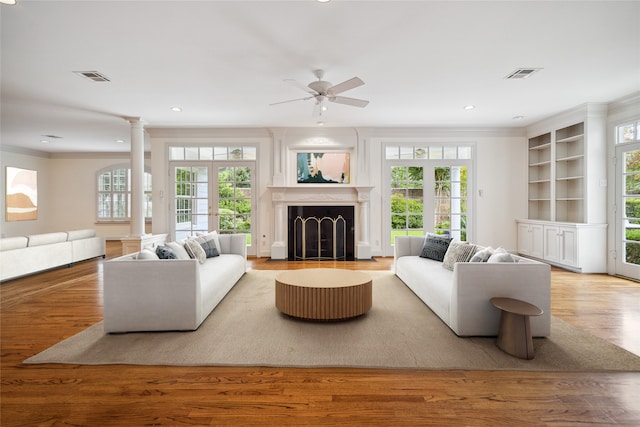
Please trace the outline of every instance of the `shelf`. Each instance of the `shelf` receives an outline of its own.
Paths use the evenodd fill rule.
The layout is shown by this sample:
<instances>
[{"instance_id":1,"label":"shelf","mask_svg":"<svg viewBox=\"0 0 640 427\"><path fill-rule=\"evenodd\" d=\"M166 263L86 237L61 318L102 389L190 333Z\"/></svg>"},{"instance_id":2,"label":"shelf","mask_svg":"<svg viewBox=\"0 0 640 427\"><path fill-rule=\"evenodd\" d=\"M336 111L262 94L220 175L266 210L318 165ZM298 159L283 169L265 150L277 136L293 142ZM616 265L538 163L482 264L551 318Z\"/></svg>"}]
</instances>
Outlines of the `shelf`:
<instances>
[{"instance_id":1,"label":"shelf","mask_svg":"<svg viewBox=\"0 0 640 427\"><path fill-rule=\"evenodd\" d=\"M531 198L527 199L531 202L534 201L551 201L551 199L549 198Z\"/></svg>"},{"instance_id":2,"label":"shelf","mask_svg":"<svg viewBox=\"0 0 640 427\"><path fill-rule=\"evenodd\" d=\"M549 179L543 179L539 180L533 180L529 181L529 184L538 184L549 183L552 181Z\"/></svg>"},{"instance_id":3,"label":"shelf","mask_svg":"<svg viewBox=\"0 0 640 427\"><path fill-rule=\"evenodd\" d=\"M535 163L529 164L530 167L542 166L551 164L551 162L549 159L548 161L544 161Z\"/></svg>"},{"instance_id":4,"label":"shelf","mask_svg":"<svg viewBox=\"0 0 640 427\"><path fill-rule=\"evenodd\" d=\"M575 155L556 159L556 162L565 162L579 160L584 158L584 154L578 154L580 155Z\"/></svg>"},{"instance_id":5,"label":"shelf","mask_svg":"<svg viewBox=\"0 0 640 427\"><path fill-rule=\"evenodd\" d=\"M578 134L580 135L576 135L569 137L565 138L556 140L556 144L559 143L563 143L575 141L579 140L584 137L584 134Z\"/></svg>"},{"instance_id":6,"label":"shelf","mask_svg":"<svg viewBox=\"0 0 640 427\"><path fill-rule=\"evenodd\" d=\"M552 143L546 143L544 144L543 144L535 146L529 148L530 151L537 150L541 150L545 149L550 148L551 144Z\"/></svg>"},{"instance_id":7,"label":"shelf","mask_svg":"<svg viewBox=\"0 0 640 427\"><path fill-rule=\"evenodd\" d=\"M583 198L556 198L557 201L582 201L585 199Z\"/></svg>"},{"instance_id":8,"label":"shelf","mask_svg":"<svg viewBox=\"0 0 640 427\"><path fill-rule=\"evenodd\" d=\"M556 180L558 181L562 181L577 180L582 179L585 177L583 176L570 176L568 177L557 177Z\"/></svg>"}]
</instances>

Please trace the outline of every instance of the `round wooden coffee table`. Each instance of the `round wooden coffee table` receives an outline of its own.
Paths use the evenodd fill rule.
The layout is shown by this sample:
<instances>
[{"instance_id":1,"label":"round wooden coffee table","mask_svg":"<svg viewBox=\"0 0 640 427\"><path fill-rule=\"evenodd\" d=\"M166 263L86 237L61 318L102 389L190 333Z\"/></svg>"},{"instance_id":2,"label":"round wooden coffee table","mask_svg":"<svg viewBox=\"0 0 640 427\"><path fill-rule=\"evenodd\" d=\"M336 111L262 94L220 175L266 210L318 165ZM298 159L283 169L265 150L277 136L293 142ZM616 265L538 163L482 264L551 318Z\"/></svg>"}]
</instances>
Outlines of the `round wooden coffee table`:
<instances>
[{"instance_id":1,"label":"round wooden coffee table","mask_svg":"<svg viewBox=\"0 0 640 427\"><path fill-rule=\"evenodd\" d=\"M305 319L327 321L346 319L362 315L372 307L372 280L370 276L361 272L341 269L316 268L310 269L289 270L278 274L275 280L275 300L276 306L281 312L294 317Z\"/></svg>"}]
</instances>

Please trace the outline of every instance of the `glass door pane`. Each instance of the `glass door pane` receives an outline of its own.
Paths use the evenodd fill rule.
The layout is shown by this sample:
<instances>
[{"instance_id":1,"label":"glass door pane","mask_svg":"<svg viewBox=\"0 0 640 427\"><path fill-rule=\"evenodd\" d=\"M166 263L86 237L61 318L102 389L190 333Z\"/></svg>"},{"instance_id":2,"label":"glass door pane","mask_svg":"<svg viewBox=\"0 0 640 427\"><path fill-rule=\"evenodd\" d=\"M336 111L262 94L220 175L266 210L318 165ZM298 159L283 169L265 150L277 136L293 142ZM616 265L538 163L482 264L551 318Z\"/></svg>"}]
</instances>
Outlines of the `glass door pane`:
<instances>
[{"instance_id":1,"label":"glass door pane","mask_svg":"<svg viewBox=\"0 0 640 427\"><path fill-rule=\"evenodd\" d=\"M466 166L437 166L433 168L434 184L434 233L439 234L448 235L453 238L463 241L467 241L467 209L468 205L467 186L467 180L468 170Z\"/></svg>"},{"instance_id":2,"label":"glass door pane","mask_svg":"<svg viewBox=\"0 0 640 427\"><path fill-rule=\"evenodd\" d=\"M205 233L212 229L210 222L211 214L211 205L209 199L209 166L174 166L173 171L174 201L173 212L175 232L175 236L176 240L180 240L198 233Z\"/></svg>"},{"instance_id":3,"label":"glass door pane","mask_svg":"<svg viewBox=\"0 0 640 427\"><path fill-rule=\"evenodd\" d=\"M253 171L251 166L219 166L217 169L217 185L218 189L217 198L217 207L218 229L220 233L233 234L245 234L247 239L247 245L251 247L253 230L252 223L253 179Z\"/></svg>"},{"instance_id":4,"label":"glass door pane","mask_svg":"<svg viewBox=\"0 0 640 427\"><path fill-rule=\"evenodd\" d=\"M624 275L637 278L639 277L640 269L640 157L640 149L623 150L622 177L623 186L621 186L623 207L622 211L621 226L622 233L617 236L620 240L622 250L622 256L617 257L622 263L621 268Z\"/></svg>"},{"instance_id":5,"label":"glass door pane","mask_svg":"<svg viewBox=\"0 0 640 427\"><path fill-rule=\"evenodd\" d=\"M424 235L424 221L423 217L424 207L423 167L411 166L391 166L391 243L393 246L396 236L401 235Z\"/></svg>"}]
</instances>

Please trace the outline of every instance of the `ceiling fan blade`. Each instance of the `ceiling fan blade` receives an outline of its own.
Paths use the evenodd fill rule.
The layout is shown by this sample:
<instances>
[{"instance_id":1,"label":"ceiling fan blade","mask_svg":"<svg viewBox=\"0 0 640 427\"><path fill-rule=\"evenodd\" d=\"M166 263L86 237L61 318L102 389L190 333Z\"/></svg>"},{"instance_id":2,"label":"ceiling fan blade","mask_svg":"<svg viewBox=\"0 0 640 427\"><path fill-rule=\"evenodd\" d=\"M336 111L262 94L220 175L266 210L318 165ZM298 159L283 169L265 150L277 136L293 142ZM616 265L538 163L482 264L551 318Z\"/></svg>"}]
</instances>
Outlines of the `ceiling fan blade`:
<instances>
[{"instance_id":1,"label":"ceiling fan blade","mask_svg":"<svg viewBox=\"0 0 640 427\"><path fill-rule=\"evenodd\" d=\"M330 97L329 100L336 103L353 106L363 108L367 106L369 102L370 101L359 99L340 96L335 96L337 97Z\"/></svg>"},{"instance_id":2,"label":"ceiling fan blade","mask_svg":"<svg viewBox=\"0 0 640 427\"><path fill-rule=\"evenodd\" d=\"M364 83L359 77L355 77L350 79L339 84L333 86L327 89L327 94L336 95L345 91L364 85Z\"/></svg>"},{"instance_id":3,"label":"ceiling fan blade","mask_svg":"<svg viewBox=\"0 0 640 427\"><path fill-rule=\"evenodd\" d=\"M303 101L311 99L315 98L313 97L315 96L310 96L308 97L300 98L284 101L277 102L269 104L271 106L276 105L293 102L298 101Z\"/></svg>"}]
</instances>

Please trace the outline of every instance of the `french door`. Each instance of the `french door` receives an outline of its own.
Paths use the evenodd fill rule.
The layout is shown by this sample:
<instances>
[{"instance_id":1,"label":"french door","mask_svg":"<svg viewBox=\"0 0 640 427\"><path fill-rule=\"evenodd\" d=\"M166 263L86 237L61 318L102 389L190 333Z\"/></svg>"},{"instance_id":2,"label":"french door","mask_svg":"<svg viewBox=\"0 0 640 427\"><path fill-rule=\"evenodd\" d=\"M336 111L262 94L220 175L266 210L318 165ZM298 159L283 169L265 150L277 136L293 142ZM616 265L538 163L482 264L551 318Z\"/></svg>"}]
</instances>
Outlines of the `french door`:
<instances>
[{"instance_id":1,"label":"french door","mask_svg":"<svg viewBox=\"0 0 640 427\"><path fill-rule=\"evenodd\" d=\"M217 161L213 162L193 162L172 162L170 168L172 176L172 232L177 241L190 236L215 230L222 234L245 234L247 239L247 254L255 255L254 217L255 207L254 162Z\"/></svg>"},{"instance_id":2,"label":"french door","mask_svg":"<svg viewBox=\"0 0 640 427\"><path fill-rule=\"evenodd\" d=\"M390 162L388 183L389 195L388 243L385 247L385 254L392 255L396 235L422 235L426 232L447 235L458 240L466 241L468 237L468 222L470 204L468 189L468 179L469 165L462 162L455 164L445 161L431 161L411 164L400 162Z\"/></svg>"},{"instance_id":3,"label":"french door","mask_svg":"<svg viewBox=\"0 0 640 427\"><path fill-rule=\"evenodd\" d=\"M616 210L615 214L616 218L615 230L616 274L640 280L640 142L616 146Z\"/></svg>"}]
</instances>

